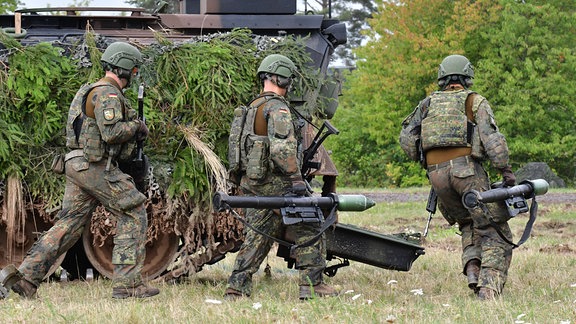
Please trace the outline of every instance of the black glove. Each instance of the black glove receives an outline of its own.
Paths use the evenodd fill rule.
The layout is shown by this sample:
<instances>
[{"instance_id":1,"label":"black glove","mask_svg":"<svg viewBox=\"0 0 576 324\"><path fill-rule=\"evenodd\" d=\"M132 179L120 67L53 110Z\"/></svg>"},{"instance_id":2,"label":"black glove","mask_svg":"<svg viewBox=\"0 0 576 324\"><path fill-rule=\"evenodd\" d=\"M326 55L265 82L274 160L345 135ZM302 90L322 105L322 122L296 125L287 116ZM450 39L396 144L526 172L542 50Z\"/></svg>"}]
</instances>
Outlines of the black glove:
<instances>
[{"instance_id":1,"label":"black glove","mask_svg":"<svg viewBox=\"0 0 576 324\"><path fill-rule=\"evenodd\" d=\"M293 176L291 177L292 185L292 192L296 194L297 195L302 196L307 194L307 187L306 183L299 174L298 176Z\"/></svg>"},{"instance_id":2,"label":"black glove","mask_svg":"<svg viewBox=\"0 0 576 324\"><path fill-rule=\"evenodd\" d=\"M509 187L514 186L516 182L516 178L510 166L508 166L501 169L500 168L501 175L502 173L503 181L504 185Z\"/></svg>"},{"instance_id":3,"label":"black glove","mask_svg":"<svg viewBox=\"0 0 576 324\"><path fill-rule=\"evenodd\" d=\"M149 133L149 131L145 122L143 121L139 121L140 124L138 129L136 132L136 140L138 141L142 141L146 139Z\"/></svg>"}]
</instances>

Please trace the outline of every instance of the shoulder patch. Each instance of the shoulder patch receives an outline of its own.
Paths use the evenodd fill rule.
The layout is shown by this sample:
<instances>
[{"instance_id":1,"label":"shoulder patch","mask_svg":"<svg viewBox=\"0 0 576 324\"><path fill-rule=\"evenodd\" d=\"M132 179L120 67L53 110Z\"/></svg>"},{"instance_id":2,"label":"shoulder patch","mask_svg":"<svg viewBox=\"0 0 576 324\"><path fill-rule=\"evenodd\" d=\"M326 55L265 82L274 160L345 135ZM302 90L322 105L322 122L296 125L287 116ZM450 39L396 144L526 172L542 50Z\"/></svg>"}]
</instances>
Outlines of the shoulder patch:
<instances>
[{"instance_id":1,"label":"shoulder patch","mask_svg":"<svg viewBox=\"0 0 576 324\"><path fill-rule=\"evenodd\" d=\"M114 119L115 117L115 113L113 108L107 108L103 110L103 115L104 119L110 121Z\"/></svg>"}]
</instances>

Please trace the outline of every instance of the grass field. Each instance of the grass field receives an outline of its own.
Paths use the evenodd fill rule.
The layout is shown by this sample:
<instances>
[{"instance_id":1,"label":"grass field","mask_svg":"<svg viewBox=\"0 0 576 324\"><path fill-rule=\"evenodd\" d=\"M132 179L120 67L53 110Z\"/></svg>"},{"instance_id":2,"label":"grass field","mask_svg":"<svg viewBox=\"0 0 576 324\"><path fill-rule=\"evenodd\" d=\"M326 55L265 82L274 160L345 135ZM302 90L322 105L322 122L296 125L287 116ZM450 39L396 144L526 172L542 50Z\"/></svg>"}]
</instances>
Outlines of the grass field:
<instances>
[{"instance_id":1,"label":"grass field","mask_svg":"<svg viewBox=\"0 0 576 324\"><path fill-rule=\"evenodd\" d=\"M327 278L327 282L341 289L342 293L339 297L316 299L304 302L298 300L297 273L271 252L268 261L271 267L271 276L266 276L262 270L255 275L253 297L231 302L223 301L222 296L234 259L233 253L214 265L204 267L202 271L179 284L155 283L162 290L159 296L141 300L112 300L110 281L102 279L91 282L46 283L41 286L38 300L25 300L14 294L0 301L0 322L5 323L312 323L316 322L343 323L576 323L576 201L569 199L560 203L540 203L538 217L531 238L515 251L503 297L495 301L483 302L478 300L467 287L465 277L461 274L459 237L455 228L448 226L439 214L435 215L425 245L425 255L418 257L409 272L390 271L352 261L349 267L341 268L333 278ZM410 202L380 202L370 210L360 213L340 213L340 222L355 225L385 234L423 230L427 217L424 199ZM510 222L517 242L529 217L522 213ZM410 196L410 191L397 191Z\"/></svg>"}]
</instances>

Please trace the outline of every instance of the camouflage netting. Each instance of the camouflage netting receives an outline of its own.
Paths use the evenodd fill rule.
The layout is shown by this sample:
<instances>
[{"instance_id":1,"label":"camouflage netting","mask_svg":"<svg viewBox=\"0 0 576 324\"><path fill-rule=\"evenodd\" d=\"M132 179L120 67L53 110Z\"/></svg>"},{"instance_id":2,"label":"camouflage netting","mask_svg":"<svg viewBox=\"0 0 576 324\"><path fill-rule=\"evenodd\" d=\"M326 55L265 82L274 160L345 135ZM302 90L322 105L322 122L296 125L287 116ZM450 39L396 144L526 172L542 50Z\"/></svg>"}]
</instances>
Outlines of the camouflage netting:
<instances>
[{"instance_id":1,"label":"camouflage netting","mask_svg":"<svg viewBox=\"0 0 576 324\"><path fill-rule=\"evenodd\" d=\"M243 240L241 224L229 215L212 211L211 198L215 190L229 191L225 176L227 138L233 109L249 100L259 89L255 73L260 60L272 52L288 55L299 67L302 74L297 92L318 88L314 76L318 72L308 68L310 59L305 51L303 38L255 36L247 30L236 30L231 32L191 38L177 43L156 34L156 43L148 45L136 44L145 56L139 81L146 83L145 114L151 132L143 149L152 162L147 186L149 225L149 240L153 241L160 233L176 233L180 238L178 260L173 272L175 276L195 271L218 253L222 254L232 249ZM49 171L53 153L65 151L64 128L69 104L78 88L85 82L94 82L104 74L98 61L104 49L112 40L88 32L74 44L40 43L26 47L0 33L0 145L0 200L3 206L0 217L0 233L7 224L15 224L25 213L52 223L63 194L65 179ZM114 221L102 207L94 213L91 228L96 246L102 245L107 236L114 233ZM23 200L24 211L4 198L10 196L7 179L20 181L21 185L15 189ZM135 106L138 82L133 82L133 87L125 92Z\"/></svg>"}]
</instances>

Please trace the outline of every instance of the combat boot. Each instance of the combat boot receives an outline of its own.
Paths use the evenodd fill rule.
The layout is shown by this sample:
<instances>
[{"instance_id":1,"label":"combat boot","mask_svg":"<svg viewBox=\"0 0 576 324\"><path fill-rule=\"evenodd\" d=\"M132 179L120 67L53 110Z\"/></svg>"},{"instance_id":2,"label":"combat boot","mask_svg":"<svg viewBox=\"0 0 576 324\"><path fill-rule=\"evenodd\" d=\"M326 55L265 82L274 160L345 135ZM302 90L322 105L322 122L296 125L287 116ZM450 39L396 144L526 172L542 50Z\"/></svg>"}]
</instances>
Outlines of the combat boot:
<instances>
[{"instance_id":1,"label":"combat boot","mask_svg":"<svg viewBox=\"0 0 576 324\"><path fill-rule=\"evenodd\" d=\"M3 299L7 297L10 289L12 288L12 286L23 278L23 276L13 264L11 264L0 270L0 299Z\"/></svg>"},{"instance_id":2,"label":"combat boot","mask_svg":"<svg viewBox=\"0 0 576 324\"><path fill-rule=\"evenodd\" d=\"M112 297L118 299L123 299L131 297L140 298L152 297L159 294L159 289L154 287L150 287L142 283L134 287L117 287L113 288Z\"/></svg>"},{"instance_id":3,"label":"combat boot","mask_svg":"<svg viewBox=\"0 0 576 324\"><path fill-rule=\"evenodd\" d=\"M481 287L478 292L478 297L479 299L484 301L491 300L495 300L497 295L496 291L486 287Z\"/></svg>"},{"instance_id":4,"label":"combat boot","mask_svg":"<svg viewBox=\"0 0 576 324\"><path fill-rule=\"evenodd\" d=\"M224 298L225 300L232 301L240 299L244 297L245 297L249 296L242 293L242 292L232 288L227 288L224 294Z\"/></svg>"},{"instance_id":5,"label":"combat boot","mask_svg":"<svg viewBox=\"0 0 576 324\"><path fill-rule=\"evenodd\" d=\"M36 294L37 290L37 286L25 279L21 279L16 283L12 286L12 290L18 294L22 297L28 299L34 299L38 296Z\"/></svg>"},{"instance_id":6,"label":"combat boot","mask_svg":"<svg viewBox=\"0 0 576 324\"><path fill-rule=\"evenodd\" d=\"M466 266L465 272L467 276L469 289L470 288L476 293L478 293L478 286L477 288L480 269L480 261L476 259L473 259L468 262Z\"/></svg>"},{"instance_id":7,"label":"combat boot","mask_svg":"<svg viewBox=\"0 0 576 324\"><path fill-rule=\"evenodd\" d=\"M300 300L306 300L310 299L314 297L331 297L336 296L339 294L337 290L330 286L324 283L321 283L314 286L304 285L300 286L299 297Z\"/></svg>"}]
</instances>

